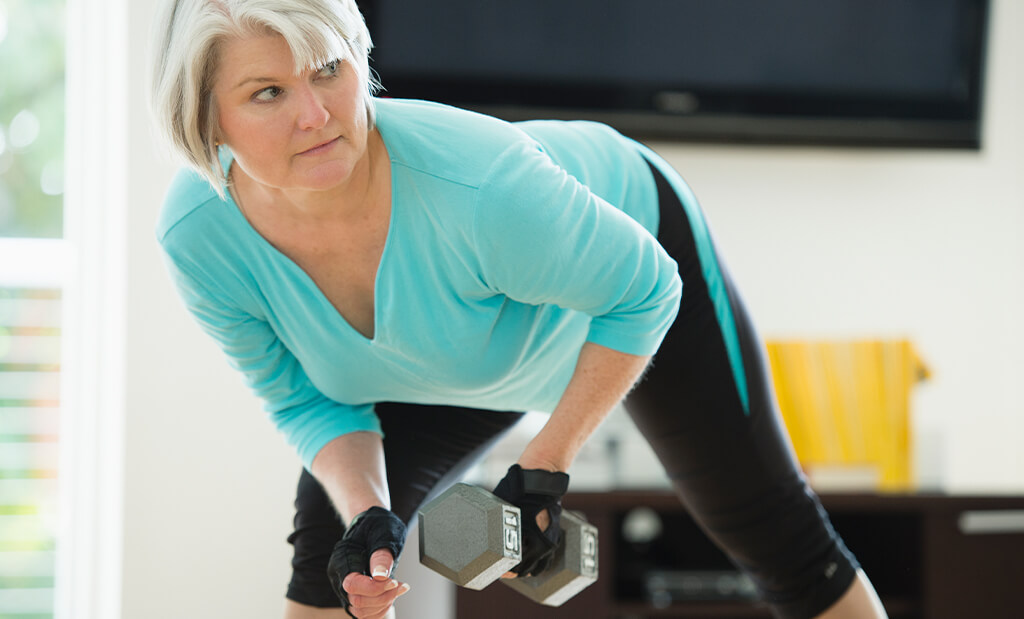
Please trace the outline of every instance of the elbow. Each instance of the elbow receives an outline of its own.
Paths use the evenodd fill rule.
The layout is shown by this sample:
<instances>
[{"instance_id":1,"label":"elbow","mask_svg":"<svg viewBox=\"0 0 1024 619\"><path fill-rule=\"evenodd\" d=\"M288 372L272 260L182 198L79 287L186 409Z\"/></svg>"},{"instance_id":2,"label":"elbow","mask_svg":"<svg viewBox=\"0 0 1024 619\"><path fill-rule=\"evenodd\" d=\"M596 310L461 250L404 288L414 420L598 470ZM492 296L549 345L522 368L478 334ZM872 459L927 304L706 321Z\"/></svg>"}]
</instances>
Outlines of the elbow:
<instances>
[{"instance_id":1,"label":"elbow","mask_svg":"<svg viewBox=\"0 0 1024 619\"><path fill-rule=\"evenodd\" d=\"M663 269L659 284L660 293L659 306L666 308L667 312L671 314L670 323L673 321L678 312L681 302L683 291L683 282L678 270L676 263L672 261L670 267Z\"/></svg>"}]
</instances>

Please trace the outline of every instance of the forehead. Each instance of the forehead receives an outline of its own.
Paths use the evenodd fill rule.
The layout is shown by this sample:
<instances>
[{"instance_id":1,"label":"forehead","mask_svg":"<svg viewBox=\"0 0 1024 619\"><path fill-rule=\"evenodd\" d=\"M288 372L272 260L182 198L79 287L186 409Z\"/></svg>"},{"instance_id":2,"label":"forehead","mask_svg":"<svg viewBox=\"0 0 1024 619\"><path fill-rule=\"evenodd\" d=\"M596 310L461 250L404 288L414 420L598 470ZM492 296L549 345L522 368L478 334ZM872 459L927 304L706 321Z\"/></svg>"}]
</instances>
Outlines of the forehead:
<instances>
[{"instance_id":1,"label":"forehead","mask_svg":"<svg viewBox=\"0 0 1024 619\"><path fill-rule=\"evenodd\" d=\"M217 67L215 78L215 89L232 88L244 80L264 78L284 78L295 74L295 63L291 50L283 36L276 34L261 34L246 36L234 36L223 39L218 46Z\"/></svg>"}]
</instances>

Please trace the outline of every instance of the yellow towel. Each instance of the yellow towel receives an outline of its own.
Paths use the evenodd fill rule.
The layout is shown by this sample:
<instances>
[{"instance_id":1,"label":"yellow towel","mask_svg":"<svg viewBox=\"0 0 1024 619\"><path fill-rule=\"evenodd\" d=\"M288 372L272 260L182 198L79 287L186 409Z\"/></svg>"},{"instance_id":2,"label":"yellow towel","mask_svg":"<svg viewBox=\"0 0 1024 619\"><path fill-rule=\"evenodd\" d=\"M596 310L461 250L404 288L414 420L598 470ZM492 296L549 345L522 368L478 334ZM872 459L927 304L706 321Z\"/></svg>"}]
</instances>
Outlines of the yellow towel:
<instances>
[{"instance_id":1,"label":"yellow towel","mask_svg":"<svg viewBox=\"0 0 1024 619\"><path fill-rule=\"evenodd\" d=\"M777 396L782 414L800 463L813 479L816 470L874 470L878 490L889 491L907 490L913 487L910 426L910 391L916 383L928 377L929 372L908 340L768 340L767 347Z\"/></svg>"}]
</instances>

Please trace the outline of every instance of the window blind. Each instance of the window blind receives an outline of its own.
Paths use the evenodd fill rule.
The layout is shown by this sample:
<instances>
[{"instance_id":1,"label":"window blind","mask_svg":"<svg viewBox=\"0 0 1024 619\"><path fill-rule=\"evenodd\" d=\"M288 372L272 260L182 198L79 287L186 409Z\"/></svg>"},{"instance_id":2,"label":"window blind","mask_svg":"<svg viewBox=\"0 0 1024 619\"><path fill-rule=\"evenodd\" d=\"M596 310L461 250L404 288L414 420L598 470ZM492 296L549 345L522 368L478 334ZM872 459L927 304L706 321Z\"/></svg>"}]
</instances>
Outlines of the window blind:
<instances>
[{"instance_id":1,"label":"window blind","mask_svg":"<svg viewBox=\"0 0 1024 619\"><path fill-rule=\"evenodd\" d=\"M0 288L0 619L51 619L53 615L55 548L55 534L57 526L57 481L59 420L61 293L58 288Z\"/></svg>"}]
</instances>

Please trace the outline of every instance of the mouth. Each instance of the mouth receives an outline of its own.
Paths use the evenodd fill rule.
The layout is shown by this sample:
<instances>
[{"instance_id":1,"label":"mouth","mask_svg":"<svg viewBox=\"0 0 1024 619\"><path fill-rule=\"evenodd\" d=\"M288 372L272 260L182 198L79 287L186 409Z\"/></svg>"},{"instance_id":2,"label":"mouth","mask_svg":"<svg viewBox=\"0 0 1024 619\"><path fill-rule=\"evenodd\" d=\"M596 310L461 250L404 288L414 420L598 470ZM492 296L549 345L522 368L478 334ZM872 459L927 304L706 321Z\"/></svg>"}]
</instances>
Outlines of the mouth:
<instances>
[{"instance_id":1,"label":"mouth","mask_svg":"<svg viewBox=\"0 0 1024 619\"><path fill-rule=\"evenodd\" d=\"M339 137L326 141L304 151L299 152L298 155L316 155L330 150L341 138L340 135Z\"/></svg>"}]
</instances>

